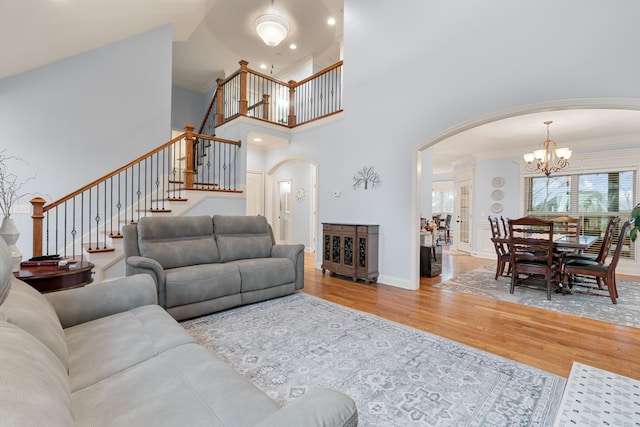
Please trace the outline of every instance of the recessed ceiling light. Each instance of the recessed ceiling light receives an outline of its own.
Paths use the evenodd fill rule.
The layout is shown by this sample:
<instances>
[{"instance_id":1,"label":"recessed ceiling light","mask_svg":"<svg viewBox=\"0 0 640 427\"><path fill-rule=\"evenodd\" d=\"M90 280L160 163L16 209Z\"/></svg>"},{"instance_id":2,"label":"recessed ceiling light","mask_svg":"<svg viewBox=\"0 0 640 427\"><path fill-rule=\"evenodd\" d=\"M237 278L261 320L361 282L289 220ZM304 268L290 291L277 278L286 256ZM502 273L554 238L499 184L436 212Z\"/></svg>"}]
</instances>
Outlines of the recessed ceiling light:
<instances>
[{"instance_id":1,"label":"recessed ceiling light","mask_svg":"<svg viewBox=\"0 0 640 427\"><path fill-rule=\"evenodd\" d=\"M327 21L328 25L332 26L336 24L336 20L333 17L329 17Z\"/></svg>"},{"instance_id":2,"label":"recessed ceiling light","mask_svg":"<svg viewBox=\"0 0 640 427\"><path fill-rule=\"evenodd\" d=\"M252 139L254 140L252 141L257 142L261 142L262 140L262 139L257 137Z\"/></svg>"},{"instance_id":3,"label":"recessed ceiling light","mask_svg":"<svg viewBox=\"0 0 640 427\"><path fill-rule=\"evenodd\" d=\"M267 67L267 65L263 63L261 65L260 63L260 68L262 69L266 69Z\"/></svg>"},{"instance_id":4,"label":"recessed ceiling light","mask_svg":"<svg viewBox=\"0 0 640 427\"><path fill-rule=\"evenodd\" d=\"M291 44L289 45L291 46L289 46L291 50L293 50L297 49L297 45L293 43Z\"/></svg>"}]
</instances>

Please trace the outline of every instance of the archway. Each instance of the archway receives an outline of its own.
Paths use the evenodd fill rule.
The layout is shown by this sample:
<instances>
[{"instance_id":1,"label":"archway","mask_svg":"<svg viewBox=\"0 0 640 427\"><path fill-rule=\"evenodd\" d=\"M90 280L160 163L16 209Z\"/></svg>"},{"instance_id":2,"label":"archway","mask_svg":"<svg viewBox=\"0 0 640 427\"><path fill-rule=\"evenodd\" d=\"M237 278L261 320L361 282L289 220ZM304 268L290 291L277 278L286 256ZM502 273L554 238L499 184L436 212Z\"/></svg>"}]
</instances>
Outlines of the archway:
<instances>
[{"instance_id":1,"label":"archway","mask_svg":"<svg viewBox=\"0 0 640 427\"><path fill-rule=\"evenodd\" d=\"M281 212L287 215L286 221L291 221L290 227L290 238L293 243L303 243L307 252L315 251L317 246L318 221L317 216L317 195L318 163L305 157L291 157L281 160L269 169L266 175L266 215L270 223L285 226L279 217ZM280 196L280 182L290 181L290 196Z\"/></svg>"},{"instance_id":2,"label":"archway","mask_svg":"<svg viewBox=\"0 0 640 427\"><path fill-rule=\"evenodd\" d=\"M412 248L411 255L412 277L411 281L414 285L415 289L419 289L419 224L423 176L422 157L424 152L435 145L464 132L478 127L507 119L547 112L551 113L566 110L613 110L640 111L640 99L615 99L593 99L561 100L536 104L530 104L496 112L474 118L447 129L416 146L413 153L413 170L412 189L414 196L412 200L412 236L411 240Z\"/></svg>"}]
</instances>

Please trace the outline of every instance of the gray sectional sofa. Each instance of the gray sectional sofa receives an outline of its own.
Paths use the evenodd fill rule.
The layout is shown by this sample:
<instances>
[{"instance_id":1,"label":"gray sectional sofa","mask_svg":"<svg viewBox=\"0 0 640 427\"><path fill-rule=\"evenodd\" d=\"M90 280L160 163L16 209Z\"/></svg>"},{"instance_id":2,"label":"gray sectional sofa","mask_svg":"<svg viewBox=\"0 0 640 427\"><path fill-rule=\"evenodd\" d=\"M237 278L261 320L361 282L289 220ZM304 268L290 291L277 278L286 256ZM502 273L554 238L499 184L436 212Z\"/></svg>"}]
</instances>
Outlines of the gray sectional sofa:
<instances>
[{"instance_id":1,"label":"gray sectional sofa","mask_svg":"<svg viewBox=\"0 0 640 427\"><path fill-rule=\"evenodd\" d=\"M142 217L137 224L126 225L123 230L125 259L127 275L146 273L153 277L156 285L159 304L178 320L195 317L245 304L252 303L290 294L304 287L304 245L275 245L272 229L264 216L216 216Z\"/></svg>"},{"instance_id":2,"label":"gray sectional sofa","mask_svg":"<svg viewBox=\"0 0 640 427\"><path fill-rule=\"evenodd\" d=\"M320 426L357 426L357 411L353 401L341 393L326 389L316 389L282 407L194 340L168 313L155 303L157 299L155 284L149 275L144 274L43 295L13 276L11 258L5 242L0 237L0 426L129 426L134 427L155 426L243 426L283 427Z\"/></svg>"}]
</instances>

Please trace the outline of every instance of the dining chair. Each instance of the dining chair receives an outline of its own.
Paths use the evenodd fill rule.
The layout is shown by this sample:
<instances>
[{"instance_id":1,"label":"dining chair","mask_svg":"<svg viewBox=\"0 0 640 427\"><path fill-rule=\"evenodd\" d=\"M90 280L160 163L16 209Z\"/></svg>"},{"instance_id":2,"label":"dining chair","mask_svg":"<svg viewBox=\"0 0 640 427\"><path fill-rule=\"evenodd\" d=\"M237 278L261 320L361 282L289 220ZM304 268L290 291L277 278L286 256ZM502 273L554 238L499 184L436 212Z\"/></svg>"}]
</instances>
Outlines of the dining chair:
<instances>
[{"instance_id":1,"label":"dining chair","mask_svg":"<svg viewBox=\"0 0 640 427\"><path fill-rule=\"evenodd\" d=\"M608 255L612 242L614 232L620 221L620 216L610 219L603 235L600 248L597 254L581 253L583 252L566 253L563 258L563 273L564 271L564 265L576 261L594 261L604 263ZM595 277L598 288L602 288L602 279L599 277ZM575 280L575 276L570 275L568 279L570 284Z\"/></svg>"},{"instance_id":2,"label":"dining chair","mask_svg":"<svg viewBox=\"0 0 640 427\"><path fill-rule=\"evenodd\" d=\"M568 216L560 216L550 219L554 224L554 232L557 234L562 234L567 236L570 238L577 238L580 233L580 219Z\"/></svg>"},{"instance_id":3,"label":"dining chair","mask_svg":"<svg viewBox=\"0 0 640 427\"><path fill-rule=\"evenodd\" d=\"M554 233L564 235L569 239L578 239L580 234L579 227L580 219L568 216L561 216L550 219L554 224ZM566 254L576 253L580 253L581 251L573 249L557 249L556 248L557 252L562 252Z\"/></svg>"},{"instance_id":4,"label":"dining chair","mask_svg":"<svg viewBox=\"0 0 640 427\"><path fill-rule=\"evenodd\" d=\"M508 228L508 224L507 224L509 219L510 218L506 217L501 216L500 219L502 225L503 235L505 237L507 237L509 233Z\"/></svg>"},{"instance_id":5,"label":"dining chair","mask_svg":"<svg viewBox=\"0 0 640 427\"><path fill-rule=\"evenodd\" d=\"M560 263L558 257L554 254L553 245L554 226L553 222L531 217L525 217L508 221L509 229L509 246L511 269L511 282L510 293L514 293L515 287L522 279L520 275L525 274L527 278L532 279L534 275L542 276L545 282L548 300L551 300L551 292L554 286L560 284Z\"/></svg>"},{"instance_id":6,"label":"dining chair","mask_svg":"<svg viewBox=\"0 0 640 427\"><path fill-rule=\"evenodd\" d=\"M618 294L615 277L615 272L629 227L633 224L634 220L630 219L624 223L621 229L611 261L607 265L606 258L602 261L580 260L574 260L566 263L563 267L563 292L571 286L570 277L574 275L578 275L591 276L604 281L613 304L617 304Z\"/></svg>"},{"instance_id":7,"label":"dining chair","mask_svg":"<svg viewBox=\"0 0 640 427\"><path fill-rule=\"evenodd\" d=\"M488 216L492 233L492 240L496 252L497 260L495 280L500 276L504 275L506 265L509 264L509 267L507 271L508 276L511 272L510 258L511 256L505 244L500 241L496 240L502 237L500 229L499 221L497 217Z\"/></svg>"},{"instance_id":8,"label":"dining chair","mask_svg":"<svg viewBox=\"0 0 640 427\"><path fill-rule=\"evenodd\" d=\"M613 234L621 219L617 216L609 220L602 236L600 248L597 254L583 253L571 253L565 255L565 262L573 260L587 260L600 262L604 262L608 255L612 242Z\"/></svg>"},{"instance_id":9,"label":"dining chair","mask_svg":"<svg viewBox=\"0 0 640 427\"><path fill-rule=\"evenodd\" d=\"M441 217L441 221L439 224L438 230L439 238L441 234L442 235L446 243L450 243L450 227L452 216L451 214L447 214L444 220L443 221Z\"/></svg>"}]
</instances>

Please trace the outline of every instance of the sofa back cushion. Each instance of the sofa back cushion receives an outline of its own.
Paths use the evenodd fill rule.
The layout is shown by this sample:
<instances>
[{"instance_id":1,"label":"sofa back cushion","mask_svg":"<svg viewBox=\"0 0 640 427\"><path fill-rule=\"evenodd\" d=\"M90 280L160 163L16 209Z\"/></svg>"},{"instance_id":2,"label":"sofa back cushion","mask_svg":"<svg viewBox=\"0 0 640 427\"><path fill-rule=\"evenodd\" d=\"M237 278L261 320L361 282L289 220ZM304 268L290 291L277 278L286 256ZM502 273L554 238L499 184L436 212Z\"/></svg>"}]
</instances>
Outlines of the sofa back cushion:
<instances>
[{"instance_id":1,"label":"sofa back cushion","mask_svg":"<svg viewBox=\"0 0 640 427\"><path fill-rule=\"evenodd\" d=\"M14 325L0 321L0 400L0 425L13 426L74 426L74 421L71 408L70 386L66 370L58 358L40 341L26 331Z\"/></svg>"},{"instance_id":2,"label":"sofa back cushion","mask_svg":"<svg viewBox=\"0 0 640 427\"><path fill-rule=\"evenodd\" d=\"M220 258L222 262L234 261L240 259L261 258L270 257L273 244L273 238L270 227L265 217L261 216L233 216L215 215L213 218L214 230L220 254Z\"/></svg>"},{"instance_id":3,"label":"sofa back cushion","mask_svg":"<svg viewBox=\"0 0 640 427\"><path fill-rule=\"evenodd\" d=\"M142 256L154 259L160 263L164 269L169 269L191 265L215 263L220 261L218 249L213 233L213 226L211 216L184 216L182 217L142 217L137 225L138 233L138 245Z\"/></svg>"},{"instance_id":4,"label":"sofa back cushion","mask_svg":"<svg viewBox=\"0 0 640 427\"><path fill-rule=\"evenodd\" d=\"M0 319L17 326L41 342L57 357L64 368L68 370L68 350L64 331L55 311L47 299L39 292L21 280L13 277L10 292L0 306Z\"/></svg>"}]
</instances>

